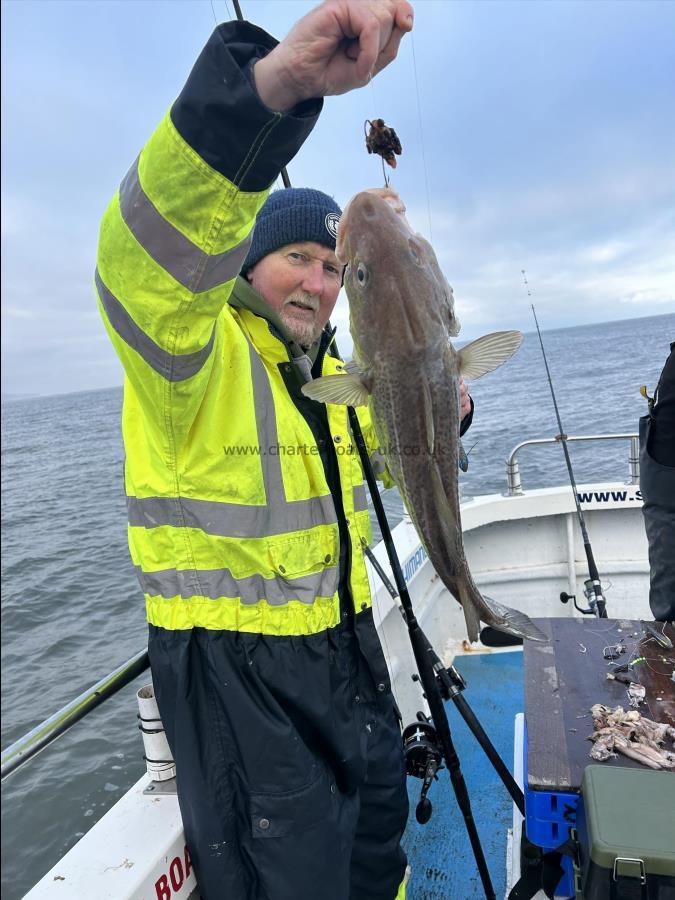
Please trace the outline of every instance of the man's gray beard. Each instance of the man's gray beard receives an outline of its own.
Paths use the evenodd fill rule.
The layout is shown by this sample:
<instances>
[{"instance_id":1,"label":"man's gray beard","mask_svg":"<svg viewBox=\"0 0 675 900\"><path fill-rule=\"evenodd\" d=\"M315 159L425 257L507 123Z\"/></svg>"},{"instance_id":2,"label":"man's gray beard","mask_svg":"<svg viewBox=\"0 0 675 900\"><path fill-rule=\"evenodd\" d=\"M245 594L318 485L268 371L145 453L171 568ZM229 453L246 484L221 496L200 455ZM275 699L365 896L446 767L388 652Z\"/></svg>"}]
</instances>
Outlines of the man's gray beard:
<instances>
[{"instance_id":1,"label":"man's gray beard","mask_svg":"<svg viewBox=\"0 0 675 900\"><path fill-rule=\"evenodd\" d=\"M319 340L323 329L316 323L308 323L304 324L299 322L283 308L279 312L279 316L286 330L292 339L306 349Z\"/></svg>"}]
</instances>

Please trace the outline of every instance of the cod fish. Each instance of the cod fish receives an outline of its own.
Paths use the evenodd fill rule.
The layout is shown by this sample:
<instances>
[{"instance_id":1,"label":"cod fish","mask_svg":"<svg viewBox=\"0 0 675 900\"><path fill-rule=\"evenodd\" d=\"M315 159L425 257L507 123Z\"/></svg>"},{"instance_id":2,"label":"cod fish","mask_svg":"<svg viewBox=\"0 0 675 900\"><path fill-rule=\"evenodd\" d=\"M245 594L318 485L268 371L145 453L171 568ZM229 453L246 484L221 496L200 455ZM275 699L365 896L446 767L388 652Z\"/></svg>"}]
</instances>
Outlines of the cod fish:
<instances>
[{"instance_id":1,"label":"cod fish","mask_svg":"<svg viewBox=\"0 0 675 900\"><path fill-rule=\"evenodd\" d=\"M390 189L372 189L357 194L349 203L340 222L336 252L341 263L346 263L345 286L349 302L350 330L354 343L354 360L346 365L346 374L325 376L302 386L305 395L321 402L369 407L380 449L430 559L442 581L463 608L470 641L478 640L480 622L524 638L546 641L545 635L523 614L481 595L472 578L464 554L458 486L458 468L461 458L459 434L459 377L473 380L495 369L511 357L523 341L521 332L511 331L488 334L456 352L449 339L460 332L451 289L442 273L431 245L408 225L402 200Z\"/></svg>"}]
</instances>

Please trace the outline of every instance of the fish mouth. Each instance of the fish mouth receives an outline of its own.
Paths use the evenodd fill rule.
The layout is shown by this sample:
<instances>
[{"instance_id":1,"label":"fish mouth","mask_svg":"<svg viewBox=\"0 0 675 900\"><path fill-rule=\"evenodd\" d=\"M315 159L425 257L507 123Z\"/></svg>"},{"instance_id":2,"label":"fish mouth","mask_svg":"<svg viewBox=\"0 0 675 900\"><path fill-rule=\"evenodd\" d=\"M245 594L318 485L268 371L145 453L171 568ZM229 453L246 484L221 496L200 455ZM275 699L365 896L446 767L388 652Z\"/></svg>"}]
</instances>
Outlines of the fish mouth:
<instances>
[{"instance_id":1,"label":"fish mouth","mask_svg":"<svg viewBox=\"0 0 675 900\"><path fill-rule=\"evenodd\" d=\"M389 188L371 188L358 193L348 203L341 218L335 254L341 264L352 263L356 246L363 252L364 242L379 225L383 227L393 226L407 238L415 234L405 216L406 207L396 192Z\"/></svg>"}]
</instances>

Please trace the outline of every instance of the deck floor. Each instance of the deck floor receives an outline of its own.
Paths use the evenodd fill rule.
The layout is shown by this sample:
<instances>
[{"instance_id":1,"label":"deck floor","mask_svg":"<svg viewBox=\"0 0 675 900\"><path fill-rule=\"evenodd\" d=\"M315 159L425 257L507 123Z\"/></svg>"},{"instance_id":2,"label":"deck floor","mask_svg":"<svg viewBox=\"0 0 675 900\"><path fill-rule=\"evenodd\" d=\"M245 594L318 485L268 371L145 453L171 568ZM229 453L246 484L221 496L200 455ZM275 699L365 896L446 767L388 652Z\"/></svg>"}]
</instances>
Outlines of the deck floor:
<instances>
[{"instance_id":1,"label":"deck floor","mask_svg":"<svg viewBox=\"0 0 675 900\"><path fill-rule=\"evenodd\" d=\"M421 827L414 817L422 782L417 779L408 778L411 811L404 842L413 872L406 900L480 900L484 893L462 815L458 808L447 771L443 770L428 795L433 805L433 813L429 822ZM506 890L506 851L507 831L512 825L512 801L486 756L452 703L446 704L453 739L470 796L472 809L497 898L503 898ZM464 696L507 766L513 770L514 717L524 706L522 651L457 657L454 664L468 682Z\"/></svg>"}]
</instances>

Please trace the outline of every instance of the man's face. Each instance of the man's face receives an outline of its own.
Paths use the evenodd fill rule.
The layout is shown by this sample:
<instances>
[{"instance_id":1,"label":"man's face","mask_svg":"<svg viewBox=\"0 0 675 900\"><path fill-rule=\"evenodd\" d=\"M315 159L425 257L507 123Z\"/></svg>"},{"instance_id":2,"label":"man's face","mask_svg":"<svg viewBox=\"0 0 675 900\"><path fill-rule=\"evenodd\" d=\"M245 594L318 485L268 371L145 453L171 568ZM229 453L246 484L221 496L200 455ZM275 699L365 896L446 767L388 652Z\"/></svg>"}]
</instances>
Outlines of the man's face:
<instances>
[{"instance_id":1,"label":"man's face","mask_svg":"<svg viewBox=\"0 0 675 900\"><path fill-rule=\"evenodd\" d=\"M342 268L332 250L316 242L300 242L286 245L262 258L247 274L247 278L255 290L278 315L291 336L304 348L318 340L333 311L341 286Z\"/></svg>"}]
</instances>

